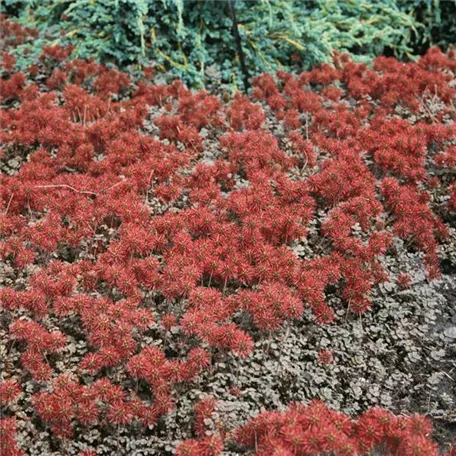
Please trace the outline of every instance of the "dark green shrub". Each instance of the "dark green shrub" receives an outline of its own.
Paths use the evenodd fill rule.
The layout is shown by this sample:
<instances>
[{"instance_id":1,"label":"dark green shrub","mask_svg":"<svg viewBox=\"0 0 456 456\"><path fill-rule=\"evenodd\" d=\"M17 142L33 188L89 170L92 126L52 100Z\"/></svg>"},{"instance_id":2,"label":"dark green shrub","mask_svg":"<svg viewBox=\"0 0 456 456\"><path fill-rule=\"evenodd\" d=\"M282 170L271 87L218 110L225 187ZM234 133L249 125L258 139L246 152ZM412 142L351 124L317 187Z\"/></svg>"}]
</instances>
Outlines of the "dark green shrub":
<instances>
[{"instance_id":1,"label":"dark green shrub","mask_svg":"<svg viewBox=\"0 0 456 456\"><path fill-rule=\"evenodd\" d=\"M436 45L444 49L450 44L456 44L456 0L412 0L407 2L403 6L404 10L414 15L417 21L423 24L423 31L418 35L414 37L412 44L416 52L420 53L424 53L429 46Z\"/></svg>"},{"instance_id":2,"label":"dark green shrub","mask_svg":"<svg viewBox=\"0 0 456 456\"><path fill-rule=\"evenodd\" d=\"M17 16L20 22L36 26L55 44L72 44L76 46L74 55L83 58L94 57L100 61L120 65L153 63L158 69L169 71L191 85L202 86L208 79L229 82L236 86L241 80L239 61L232 35L232 23L229 13L228 0L148 0L25 0L6 3L6 12ZM237 0L235 4L243 48L249 73L253 75L266 71L304 69L329 60L334 50L351 53L359 60L367 60L386 51L398 57L412 57L412 43L417 46L430 41L437 29L430 17L455 5L453 1L441 2L422 0L403 2L396 0L363 1L359 0L338 1L334 0L307 1L295 0L261 0L255 1ZM21 65L35 58L42 43L36 42L26 45L28 54L24 59L24 45L16 50ZM442 22L442 41L449 40L454 26L447 17ZM427 23L426 28L419 21Z\"/></svg>"}]
</instances>

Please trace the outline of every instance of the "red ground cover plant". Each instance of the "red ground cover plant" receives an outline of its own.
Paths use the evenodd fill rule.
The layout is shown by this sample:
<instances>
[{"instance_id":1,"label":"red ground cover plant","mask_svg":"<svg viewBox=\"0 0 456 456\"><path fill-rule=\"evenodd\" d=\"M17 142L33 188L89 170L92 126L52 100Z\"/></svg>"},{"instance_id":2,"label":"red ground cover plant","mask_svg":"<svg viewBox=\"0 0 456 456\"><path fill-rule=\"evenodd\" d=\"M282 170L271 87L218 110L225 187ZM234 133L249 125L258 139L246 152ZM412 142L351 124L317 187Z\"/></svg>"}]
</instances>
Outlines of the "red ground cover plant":
<instances>
[{"instance_id":1,"label":"red ground cover plant","mask_svg":"<svg viewBox=\"0 0 456 456\"><path fill-rule=\"evenodd\" d=\"M210 432L208 424L212 422L213 415L216 410L217 403L212 396L199 401L194 408L194 428L197 438L181 442L176 449L177 456L195 456L199 455L210 456L218 456L223 451L223 438L219 435L221 430L222 429L216 429L214 433Z\"/></svg>"},{"instance_id":2,"label":"red ground cover plant","mask_svg":"<svg viewBox=\"0 0 456 456\"><path fill-rule=\"evenodd\" d=\"M228 104L205 92L192 93L178 81L164 87L144 80L136 83L128 75L89 61L71 60L71 48L45 47L39 63L24 73L15 71L15 59L6 51L2 57L2 99L1 122L2 158L21 157L20 170L1 179L1 254L6 264L27 276L24 284L4 288L0 295L7 318L8 344L19 343L23 374L12 382L7 371L2 389L6 408L32 376L38 389L28 394L37 415L59 437L68 439L79 426L153 424L173 407L176 395L210 367L212 357L221 354L248 357L256 340L290 320L298 319L308 307L319 325L336 321L336 314L325 298L328 288L335 288L353 314L368 312L372 287L389 278L381 263L395 236L422 252L429 279L439 276L438 244L448 236L448 227L431 209L431 193L437 186L449 196L447 212L456 212L456 184L437 178L455 166L454 79L456 64L454 53L431 49L419 62L406 64L379 57L370 68L337 54L333 63L296 76L282 73L260 76L253 81L252 99L239 94ZM428 423L422 418L401 419L379 410L369 411L355 423L315 402L310 408L293 407L289 412L264 414L238 432L238 441L262 454L299 454L316 454L317 449L352 455L383 443L395 454L414 455L435 454L435 445L428 440ZM181 454L215 454L224 446L218 437L201 437L205 441L181 447ZM303 260L290 247L305 240L318 213L324 214L315 239L309 239L313 253ZM14 46L36 33L4 21L4 40ZM3 436L11 454L21 454L14 446L14 417L2 420ZM266 129L267 110L286 131L281 141ZM171 354L149 341L178 339L183 352ZM212 160L205 160L206 135L207 129L218 146ZM76 339L84 341L84 355L65 356ZM317 437L309 435L312 420L325 419ZM409 286L405 276L399 276L399 286ZM424 120L409 121L419 111Z\"/></svg>"},{"instance_id":3,"label":"red ground cover plant","mask_svg":"<svg viewBox=\"0 0 456 456\"><path fill-rule=\"evenodd\" d=\"M250 450L249 454L261 456L273 455L282 456L322 456L326 455L349 456L366 456L374 454L384 454L402 456L439 456L438 446L430 438L432 427L430 421L422 415L397 416L381 408L373 408L354 419L342 413L329 409L322 401L313 401L307 406L299 403L291 404L285 412L263 412L233 432L233 438L245 451ZM177 448L177 456L220 456L223 446L223 432L213 431L204 432L205 428L199 425L202 416L209 416L214 412L216 405L211 399L200 402L195 408L196 433L198 438L182 442ZM453 456L454 446L446 452L444 456ZM206 413L201 414L202 407Z\"/></svg>"},{"instance_id":4,"label":"red ground cover plant","mask_svg":"<svg viewBox=\"0 0 456 456\"><path fill-rule=\"evenodd\" d=\"M263 412L236 432L236 440L242 445L254 451L255 455L290 455L303 456L331 454L345 456L377 454L384 454L408 456L435 456L439 455L437 445L430 440L431 424L426 418L418 415L408 417L396 416L382 409L374 408L361 415L354 421L345 414L328 409L321 401L313 401L307 406L293 404L286 412Z\"/></svg>"},{"instance_id":5,"label":"red ground cover plant","mask_svg":"<svg viewBox=\"0 0 456 456\"><path fill-rule=\"evenodd\" d=\"M24 456L25 454L18 446L16 439L16 419L13 417L6 417L0 419L0 427L1 443L2 453L6 456Z\"/></svg>"}]
</instances>

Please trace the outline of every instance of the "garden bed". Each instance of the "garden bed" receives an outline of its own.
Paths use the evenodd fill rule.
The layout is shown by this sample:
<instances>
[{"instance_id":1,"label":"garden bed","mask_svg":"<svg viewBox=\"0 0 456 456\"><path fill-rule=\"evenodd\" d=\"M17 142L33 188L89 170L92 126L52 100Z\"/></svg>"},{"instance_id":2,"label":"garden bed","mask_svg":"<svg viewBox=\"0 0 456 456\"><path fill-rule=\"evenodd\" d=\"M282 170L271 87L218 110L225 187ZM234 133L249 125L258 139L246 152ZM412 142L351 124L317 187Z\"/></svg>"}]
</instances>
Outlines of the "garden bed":
<instances>
[{"instance_id":1,"label":"garden bed","mask_svg":"<svg viewBox=\"0 0 456 456\"><path fill-rule=\"evenodd\" d=\"M448 451L456 432L456 200L455 55L432 48L419 62L406 64L380 56L371 68L336 54L334 63L297 75L282 73L255 78L250 96L191 92L180 82L156 86L151 68L136 77L84 60L71 60L71 49L45 47L40 62L25 73L14 73L14 58L3 55L2 136L2 268L1 272L2 408L4 419L15 418L17 445L29 455L117 454L171 455L183 440L213 436L226 455L252 452L235 431L263 410L284 410L293 402L323 401L331 408L355 417L374 407L382 407L403 418L418 413L433 421L433 437L442 452ZM201 422L193 418L196 403L215 400Z\"/></svg>"}]
</instances>

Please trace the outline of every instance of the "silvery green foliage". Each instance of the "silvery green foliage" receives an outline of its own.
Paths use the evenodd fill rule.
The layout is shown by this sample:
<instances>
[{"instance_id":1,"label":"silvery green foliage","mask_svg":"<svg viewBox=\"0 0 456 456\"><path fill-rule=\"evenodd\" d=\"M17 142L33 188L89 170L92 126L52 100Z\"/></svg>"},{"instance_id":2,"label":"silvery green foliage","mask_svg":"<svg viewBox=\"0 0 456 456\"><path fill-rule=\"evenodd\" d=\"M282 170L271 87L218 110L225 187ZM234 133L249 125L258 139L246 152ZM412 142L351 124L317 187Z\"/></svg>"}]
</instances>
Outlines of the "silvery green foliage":
<instances>
[{"instance_id":1,"label":"silvery green foliage","mask_svg":"<svg viewBox=\"0 0 456 456\"><path fill-rule=\"evenodd\" d=\"M106 0L102 1L84 0L25 0L6 4L7 12L17 16L21 22L36 26L48 35L50 44L75 44L75 56L83 58L93 57L99 61L121 65L152 62L160 69L168 71L193 86L202 86L216 75L219 80L236 86L241 85L240 67L232 32L232 25L227 0ZM413 57L412 43L421 43L420 39L429 41L438 21L440 10L456 10L455 1L443 2L424 0L405 2L398 0L381 0L374 2L355 0L340 2L332 0L311 1L289 0L236 0L235 4L240 34L249 72L251 76L267 71L302 69L330 60L334 51L348 52L360 59L367 60L385 51L398 57ZM32 43L18 47L16 52L20 63L28 63L39 54L40 43ZM442 17L442 32L451 33L451 24L443 26L449 21ZM427 28L418 22L417 18L427 23ZM29 54L24 56L24 47L29 47Z\"/></svg>"}]
</instances>

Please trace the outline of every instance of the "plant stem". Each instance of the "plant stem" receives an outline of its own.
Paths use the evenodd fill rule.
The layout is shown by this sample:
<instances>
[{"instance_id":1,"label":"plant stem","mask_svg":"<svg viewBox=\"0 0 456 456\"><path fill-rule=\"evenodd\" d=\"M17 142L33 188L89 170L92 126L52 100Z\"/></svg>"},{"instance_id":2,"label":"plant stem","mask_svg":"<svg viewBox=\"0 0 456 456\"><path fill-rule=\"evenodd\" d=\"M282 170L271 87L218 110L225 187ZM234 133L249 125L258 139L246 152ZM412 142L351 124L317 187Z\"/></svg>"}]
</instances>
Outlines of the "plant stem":
<instances>
[{"instance_id":1,"label":"plant stem","mask_svg":"<svg viewBox=\"0 0 456 456\"><path fill-rule=\"evenodd\" d=\"M235 8L235 0L227 0L232 21L232 31L236 46L236 51L238 55L243 76L244 91L247 92L249 85L249 76L247 68L245 64L245 57L243 52L242 45L239 33L238 25Z\"/></svg>"}]
</instances>

